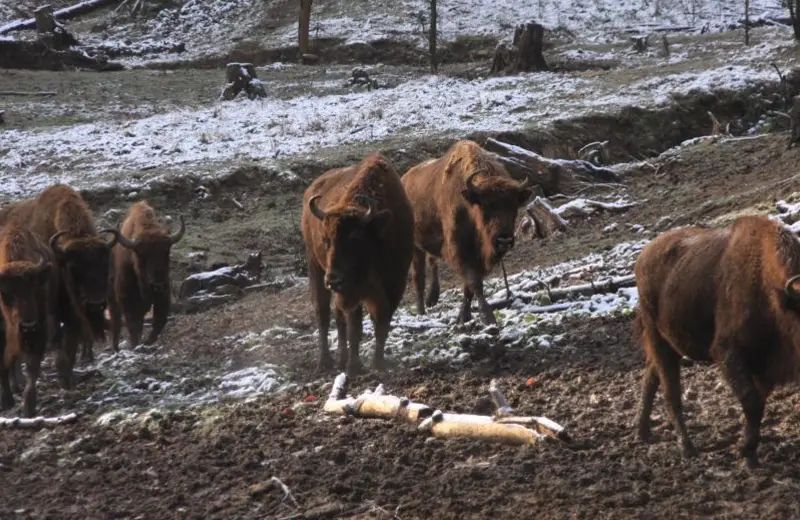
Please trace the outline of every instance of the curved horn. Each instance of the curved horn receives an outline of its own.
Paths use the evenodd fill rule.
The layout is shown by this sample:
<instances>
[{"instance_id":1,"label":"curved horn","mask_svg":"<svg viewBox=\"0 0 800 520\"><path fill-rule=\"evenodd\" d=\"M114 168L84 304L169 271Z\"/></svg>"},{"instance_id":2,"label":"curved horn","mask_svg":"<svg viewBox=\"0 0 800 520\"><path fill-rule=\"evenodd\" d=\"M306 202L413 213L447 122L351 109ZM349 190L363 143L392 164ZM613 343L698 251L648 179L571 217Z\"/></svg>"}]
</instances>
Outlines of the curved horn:
<instances>
[{"instance_id":1,"label":"curved horn","mask_svg":"<svg viewBox=\"0 0 800 520\"><path fill-rule=\"evenodd\" d=\"M46 257L42 254L39 255L40 258L38 262L34 267L35 271L38 272L43 272L47 265Z\"/></svg>"},{"instance_id":2,"label":"curved horn","mask_svg":"<svg viewBox=\"0 0 800 520\"><path fill-rule=\"evenodd\" d=\"M356 200L363 205L367 206L367 210L363 216L364 220L369 221L374 217L375 212L375 208L376 202L374 198L363 195L356 195Z\"/></svg>"},{"instance_id":3,"label":"curved horn","mask_svg":"<svg viewBox=\"0 0 800 520\"><path fill-rule=\"evenodd\" d=\"M793 283L800 280L800 275L796 275L789 278L785 286L784 290L788 298L794 301L800 301L800 293L794 288Z\"/></svg>"},{"instance_id":4,"label":"curved horn","mask_svg":"<svg viewBox=\"0 0 800 520\"><path fill-rule=\"evenodd\" d=\"M129 239L122 234L119 230L114 230L117 238L115 241L124 247L130 249L134 249L138 245L138 241L134 239Z\"/></svg>"},{"instance_id":5,"label":"curved horn","mask_svg":"<svg viewBox=\"0 0 800 520\"><path fill-rule=\"evenodd\" d=\"M113 239L106 242L108 248L112 248L117 242L121 242L123 238L121 234L117 229L108 228L100 230L100 233L105 234L113 234Z\"/></svg>"},{"instance_id":6,"label":"curved horn","mask_svg":"<svg viewBox=\"0 0 800 520\"><path fill-rule=\"evenodd\" d=\"M317 199L321 198L321 195L314 195L309 201L309 207L313 215L318 219L322 220L328 215L324 211L319 208L316 204Z\"/></svg>"},{"instance_id":7,"label":"curved horn","mask_svg":"<svg viewBox=\"0 0 800 520\"><path fill-rule=\"evenodd\" d=\"M480 173L480 170L476 170L467 178L465 182L467 188L471 193L478 194L479 192L478 188L475 186L473 181L476 176Z\"/></svg>"},{"instance_id":8,"label":"curved horn","mask_svg":"<svg viewBox=\"0 0 800 520\"><path fill-rule=\"evenodd\" d=\"M169 237L171 244L175 244L182 239L185 232L185 223L183 215L179 216L180 225L179 230L169 235Z\"/></svg>"},{"instance_id":9,"label":"curved horn","mask_svg":"<svg viewBox=\"0 0 800 520\"><path fill-rule=\"evenodd\" d=\"M520 183L519 184L519 189L522 190L526 189L529 186L530 182L530 177L526 176L526 178Z\"/></svg>"},{"instance_id":10,"label":"curved horn","mask_svg":"<svg viewBox=\"0 0 800 520\"><path fill-rule=\"evenodd\" d=\"M55 254L59 256L63 255L63 251L58 244L58 239L63 235L67 233L67 231L59 231L51 236L49 241L49 245Z\"/></svg>"}]
</instances>

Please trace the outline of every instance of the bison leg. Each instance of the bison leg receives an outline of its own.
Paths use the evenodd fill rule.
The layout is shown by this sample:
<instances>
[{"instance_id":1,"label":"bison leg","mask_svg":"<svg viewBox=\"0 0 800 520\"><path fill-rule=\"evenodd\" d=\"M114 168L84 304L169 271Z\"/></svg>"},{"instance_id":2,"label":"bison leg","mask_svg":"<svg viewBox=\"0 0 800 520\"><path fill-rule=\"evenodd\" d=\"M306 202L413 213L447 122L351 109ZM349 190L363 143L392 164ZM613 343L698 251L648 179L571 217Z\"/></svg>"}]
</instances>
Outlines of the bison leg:
<instances>
[{"instance_id":1,"label":"bison leg","mask_svg":"<svg viewBox=\"0 0 800 520\"><path fill-rule=\"evenodd\" d=\"M77 348L79 341L79 332L75 330L75 325L71 324L63 329L62 343L56 359L56 367L58 375L59 383L62 389L69 390L74 389L75 385L75 380L73 374L73 369L75 362Z\"/></svg>"},{"instance_id":2,"label":"bison leg","mask_svg":"<svg viewBox=\"0 0 800 520\"><path fill-rule=\"evenodd\" d=\"M642 382L642 397L638 417L638 437L641 441L645 442L649 441L651 434L651 428L650 419L654 400L659 384L659 378L656 366L652 363L648 362L644 374Z\"/></svg>"},{"instance_id":3,"label":"bison leg","mask_svg":"<svg viewBox=\"0 0 800 520\"><path fill-rule=\"evenodd\" d=\"M35 356L30 356L26 361L27 381L23 396L23 403L24 413L26 417L34 417L36 413L37 403L37 382L40 375L41 357Z\"/></svg>"},{"instance_id":4,"label":"bison leg","mask_svg":"<svg viewBox=\"0 0 800 520\"><path fill-rule=\"evenodd\" d=\"M333 360L329 350L328 339L328 333L330 322L330 307L331 293L324 287L324 270L316 262L310 254L308 260L308 268L312 299L314 300L319 333L319 356L318 371L323 372L333 368Z\"/></svg>"},{"instance_id":5,"label":"bison leg","mask_svg":"<svg viewBox=\"0 0 800 520\"><path fill-rule=\"evenodd\" d=\"M82 361L90 363L94 361L93 350L93 342L89 341L85 341L82 343L81 356Z\"/></svg>"},{"instance_id":6,"label":"bison leg","mask_svg":"<svg viewBox=\"0 0 800 520\"><path fill-rule=\"evenodd\" d=\"M655 337L646 333L645 341L650 344L645 347L652 358L651 362L656 366L661 380L668 413L677 432L684 457L689 458L695 456L697 452L691 441L683 418L680 373L680 361L681 357L661 336Z\"/></svg>"},{"instance_id":7,"label":"bison leg","mask_svg":"<svg viewBox=\"0 0 800 520\"><path fill-rule=\"evenodd\" d=\"M125 323L127 328L132 349L140 344L144 326L144 314L138 309L126 309L124 312Z\"/></svg>"},{"instance_id":8,"label":"bison leg","mask_svg":"<svg viewBox=\"0 0 800 520\"><path fill-rule=\"evenodd\" d=\"M425 259L426 255L425 252L418 248L415 248L411 269L412 269L412 279L414 280L416 296L417 315L425 315L425 303L424 299L425 283Z\"/></svg>"},{"instance_id":9,"label":"bison leg","mask_svg":"<svg viewBox=\"0 0 800 520\"><path fill-rule=\"evenodd\" d=\"M362 372L363 368L361 362L359 349L362 338L363 326L363 310L361 304L359 304L347 314L347 331L349 347L349 356L347 366L347 375L351 377L355 376Z\"/></svg>"},{"instance_id":10,"label":"bison leg","mask_svg":"<svg viewBox=\"0 0 800 520\"><path fill-rule=\"evenodd\" d=\"M150 345L154 344L166 326L168 319L170 305L169 294L164 295L160 295L158 299L153 303L153 317L151 330L147 338L144 343L146 345Z\"/></svg>"},{"instance_id":11,"label":"bison leg","mask_svg":"<svg viewBox=\"0 0 800 520\"><path fill-rule=\"evenodd\" d=\"M5 411L11 409L14 405L14 399L11 387L9 373L10 372L3 362L2 358L0 358L0 410Z\"/></svg>"},{"instance_id":12,"label":"bison leg","mask_svg":"<svg viewBox=\"0 0 800 520\"><path fill-rule=\"evenodd\" d=\"M11 390L16 394L21 395L26 382L23 374L22 363L19 359L15 359L11 365L11 369L9 371Z\"/></svg>"},{"instance_id":13,"label":"bison leg","mask_svg":"<svg viewBox=\"0 0 800 520\"><path fill-rule=\"evenodd\" d=\"M723 372L732 390L741 403L745 417L744 436L740 450L740 454L749 468L756 468L759 464L757 450L760 440L760 428L764 412L766 400L766 393L759 392L749 371L735 347L726 347L723 351L727 352L722 365Z\"/></svg>"},{"instance_id":14,"label":"bison leg","mask_svg":"<svg viewBox=\"0 0 800 520\"><path fill-rule=\"evenodd\" d=\"M385 315L388 313L379 313L374 320L375 332L375 337L376 341L372 364L372 368L375 370L383 370L386 368L385 355L385 345L389 334L391 319L391 314Z\"/></svg>"},{"instance_id":15,"label":"bison leg","mask_svg":"<svg viewBox=\"0 0 800 520\"><path fill-rule=\"evenodd\" d=\"M119 352L119 347L122 325L122 316L119 304L114 297L109 299L109 307L110 321L112 337L111 341L113 352Z\"/></svg>"},{"instance_id":16,"label":"bison leg","mask_svg":"<svg viewBox=\"0 0 800 520\"><path fill-rule=\"evenodd\" d=\"M429 255L427 259L431 270L431 283L426 297L425 304L428 307L433 307L438 303L440 294L440 289L438 265L437 259L434 257Z\"/></svg>"},{"instance_id":17,"label":"bison leg","mask_svg":"<svg viewBox=\"0 0 800 520\"><path fill-rule=\"evenodd\" d=\"M463 324L468 322L472 319L471 312L471 306L472 300L474 295L472 290L469 285L464 285L463 290L463 297L461 306L459 314L457 320L457 324Z\"/></svg>"},{"instance_id":18,"label":"bison leg","mask_svg":"<svg viewBox=\"0 0 800 520\"><path fill-rule=\"evenodd\" d=\"M339 368L341 371L345 371L347 367L348 357L347 332L347 319L343 311L342 312L337 306L334 313L337 330L337 340L339 356Z\"/></svg>"},{"instance_id":19,"label":"bison leg","mask_svg":"<svg viewBox=\"0 0 800 520\"><path fill-rule=\"evenodd\" d=\"M486 324L496 324L497 322L492 309L485 298L482 281L477 281L474 285L473 291L477 300L481 314Z\"/></svg>"}]
</instances>

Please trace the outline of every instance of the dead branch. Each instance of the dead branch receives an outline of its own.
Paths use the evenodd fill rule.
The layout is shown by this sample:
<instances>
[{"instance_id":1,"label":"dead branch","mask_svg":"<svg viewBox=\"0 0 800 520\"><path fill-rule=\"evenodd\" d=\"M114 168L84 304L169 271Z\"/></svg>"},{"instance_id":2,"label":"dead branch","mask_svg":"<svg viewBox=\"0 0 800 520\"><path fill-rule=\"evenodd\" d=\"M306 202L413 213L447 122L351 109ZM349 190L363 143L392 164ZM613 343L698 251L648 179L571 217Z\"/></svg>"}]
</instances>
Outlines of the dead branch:
<instances>
[{"instance_id":1,"label":"dead branch","mask_svg":"<svg viewBox=\"0 0 800 520\"><path fill-rule=\"evenodd\" d=\"M571 441L564 427L545 417L517 417L513 408L509 406L496 380L492 380L490 384L489 392L497 409L494 416L494 421L501 424L510 424L533 425L539 434L546 435L567 442Z\"/></svg>"},{"instance_id":2,"label":"dead branch","mask_svg":"<svg viewBox=\"0 0 800 520\"><path fill-rule=\"evenodd\" d=\"M13 429L39 429L45 427L53 427L65 424L70 424L76 422L79 417L75 412L64 416L48 418L40 416L33 418L0 418L0 429L4 428Z\"/></svg>"},{"instance_id":3,"label":"dead branch","mask_svg":"<svg viewBox=\"0 0 800 520\"><path fill-rule=\"evenodd\" d=\"M20 91L0 91L0 96L53 96L57 95L57 91L32 91L28 92Z\"/></svg>"},{"instance_id":4,"label":"dead branch","mask_svg":"<svg viewBox=\"0 0 800 520\"><path fill-rule=\"evenodd\" d=\"M492 378L489 388L489 393L496 407L495 415L498 417L502 417L514 414L514 411L509 405L498 385L496 380Z\"/></svg>"},{"instance_id":5,"label":"dead branch","mask_svg":"<svg viewBox=\"0 0 800 520\"><path fill-rule=\"evenodd\" d=\"M277 485L278 485L284 494L283 501L289 498L297 510L300 506L288 487L281 480L274 476L269 480Z\"/></svg>"},{"instance_id":6,"label":"dead branch","mask_svg":"<svg viewBox=\"0 0 800 520\"><path fill-rule=\"evenodd\" d=\"M721 133L720 130L721 126L718 120L715 116L711 111L707 111L707 113L710 118L712 122L712 127L710 135L718 135Z\"/></svg>"},{"instance_id":7,"label":"dead branch","mask_svg":"<svg viewBox=\"0 0 800 520\"><path fill-rule=\"evenodd\" d=\"M54 11L54 18L58 20L66 20L80 16L114 3L119 0L85 0L77 4ZM36 19L32 18L25 20L16 20L0 27L0 35L15 31L26 30L31 30L36 28Z\"/></svg>"},{"instance_id":8,"label":"dead branch","mask_svg":"<svg viewBox=\"0 0 800 520\"><path fill-rule=\"evenodd\" d=\"M526 214L521 221L519 226L520 232L535 238L546 238L558 232L565 232L569 224L548 203L543 197L537 197L525 207Z\"/></svg>"},{"instance_id":9,"label":"dead branch","mask_svg":"<svg viewBox=\"0 0 800 520\"><path fill-rule=\"evenodd\" d=\"M486 149L496 154L509 170L512 176L519 178L530 178L533 183L541 186L546 196L573 189L577 181L599 182L619 182L619 177L615 172L608 168L596 166L590 162L584 160L550 159L518 146L502 142L492 138L488 138L484 145Z\"/></svg>"}]
</instances>

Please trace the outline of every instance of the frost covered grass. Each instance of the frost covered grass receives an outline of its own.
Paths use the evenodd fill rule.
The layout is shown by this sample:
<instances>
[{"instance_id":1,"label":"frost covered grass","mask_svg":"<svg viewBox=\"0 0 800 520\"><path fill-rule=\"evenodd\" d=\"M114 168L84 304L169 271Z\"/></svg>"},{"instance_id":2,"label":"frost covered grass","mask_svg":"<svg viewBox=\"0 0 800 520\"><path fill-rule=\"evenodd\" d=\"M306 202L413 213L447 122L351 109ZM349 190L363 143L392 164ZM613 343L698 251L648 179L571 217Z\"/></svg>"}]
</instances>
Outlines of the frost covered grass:
<instances>
[{"instance_id":1,"label":"frost covered grass","mask_svg":"<svg viewBox=\"0 0 800 520\"><path fill-rule=\"evenodd\" d=\"M552 336L545 331L572 321L616 314L631 314L638 301L638 294L635 287L625 287L613 292L574 297L550 303L542 283L562 287L606 280L631 275L634 260L648 240L621 243L607 251L590 254L582 258L547 267L527 270L508 277L513 301L507 308L495 311L499 326L484 326L476 313L472 322L456 325L462 294L460 289L442 292L438 305L427 310L425 316L419 316L410 308L401 307L395 314L386 347L387 356L393 360L412 365L436 362L463 363L479 351L498 344L516 347L534 347L545 348L565 346L565 334ZM314 345L318 336L317 330L309 335L289 327L266 330L260 334L250 333L240 337L239 341L251 343L256 349L278 341L298 341ZM506 291L502 277L492 277L485 281L485 292L490 303L506 300ZM362 360L368 360L374 346L374 327L368 316L364 318L364 337L361 347ZM330 349L337 350L337 335L333 325L329 334Z\"/></svg>"},{"instance_id":2,"label":"frost covered grass","mask_svg":"<svg viewBox=\"0 0 800 520\"><path fill-rule=\"evenodd\" d=\"M99 371L108 383L84 399L85 404L120 409L139 409L143 407L166 407L189 408L234 400L251 400L263 395L282 391L294 386L286 380L284 367L258 362L246 367L234 366L231 359L234 352L245 352L248 347L247 343L230 338L221 338L220 345L228 354L228 361L221 366L204 368L199 374L194 367L181 366L169 361L172 355L167 346L140 346L130 349L124 341L118 354L105 350L98 354L94 363L86 368Z\"/></svg>"},{"instance_id":3,"label":"frost covered grass","mask_svg":"<svg viewBox=\"0 0 800 520\"><path fill-rule=\"evenodd\" d=\"M544 128L555 120L580 116L590 112L612 112L629 105L656 107L669 101L673 94L720 89L737 89L758 81L776 78L763 52L760 66L752 66L751 51L737 51L715 57L719 66L695 72L666 73L622 83L614 74L595 75L534 73L511 77L469 80L442 76L411 80L394 88L320 96L308 95L287 99L269 97L262 101L233 100L198 110L185 109L126 121L101 121L64 127L57 126L34 130L6 130L0 146L2 192L7 195L26 196L55 181L68 182L79 188L95 188L113 185L136 188L177 170L225 172L218 165L238 160L256 160L266 164L290 157L307 156L323 149L402 136L411 139L478 131L509 131L532 125ZM772 42L761 49L768 54L784 48L782 42ZM778 60L782 68L792 65L784 60Z\"/></svg>"}]
</instances>

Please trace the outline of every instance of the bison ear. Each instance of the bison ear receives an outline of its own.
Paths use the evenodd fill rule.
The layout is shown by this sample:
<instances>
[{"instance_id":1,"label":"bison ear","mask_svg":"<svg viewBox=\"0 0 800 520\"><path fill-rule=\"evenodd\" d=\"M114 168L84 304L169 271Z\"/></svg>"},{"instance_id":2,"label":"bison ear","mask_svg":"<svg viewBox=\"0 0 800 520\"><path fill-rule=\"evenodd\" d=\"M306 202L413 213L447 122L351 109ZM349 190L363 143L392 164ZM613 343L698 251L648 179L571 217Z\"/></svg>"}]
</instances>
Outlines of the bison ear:
<instances>
[{"instance_id":1,"label":"bison ear","mask_svg":"<svg viewBox=\"0 0 800 520\"><path fill-rule=\"evenodd\" d=\"M533 195L533 191L529 188L524 188L520 191L519 198L519 204L520 206L524 206L530 199Z\"/></svg>"},{"instance_id":2,"label":"bison ear","mask_svg":"<svg viewBox=\"0 0 800 520\"><path fill-rule=\"evenodd\" d=\"M479 195L476 190L464 189L460 191L462 196L469 204L480 205L480 199Z\"/></svg>"}]
</instances>

